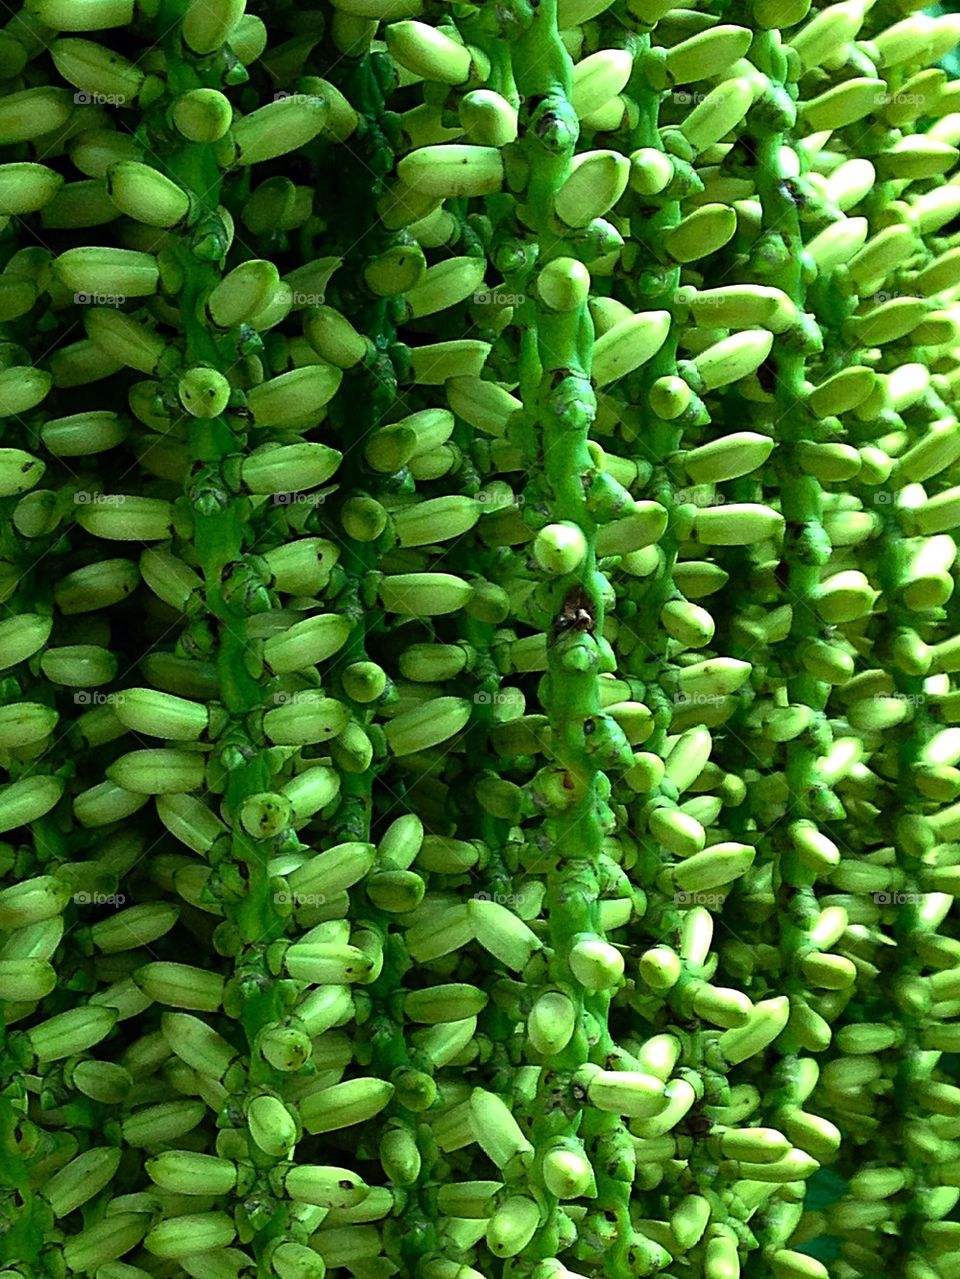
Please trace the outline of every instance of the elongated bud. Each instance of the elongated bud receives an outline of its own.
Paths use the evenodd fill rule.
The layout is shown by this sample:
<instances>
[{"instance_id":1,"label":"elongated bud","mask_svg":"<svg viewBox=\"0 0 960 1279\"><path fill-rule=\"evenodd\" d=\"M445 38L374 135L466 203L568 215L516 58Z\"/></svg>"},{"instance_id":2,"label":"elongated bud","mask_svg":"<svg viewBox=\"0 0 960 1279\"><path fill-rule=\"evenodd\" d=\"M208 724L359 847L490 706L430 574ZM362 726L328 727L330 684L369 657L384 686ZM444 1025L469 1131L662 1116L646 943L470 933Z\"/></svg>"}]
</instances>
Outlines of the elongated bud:
<instances>
[{"instance_id":1,"label":"elongated bud","mask_svg":"<svg viewBox=\"0 0 960 1279\"><path fill-rule=\"evenodd\" d=\"M58 711L39 703L19 702L0 708L0 746L10 749L28 746L45 739L53 730L59 719Z\"/></svg>"},{"instance_id":2,"label":"elongated bud","mask_svg":"<svg viewBox=\"0 0 960 1279\"><path fill-rule=\"evenodd\" d=\"M588 1077L584 1071L584 1083L590 1104L605 1112L638 1119L651 1117L663 1109L665 1102L663 1081L639 1072L629 1071L608 1071L596 1069Z\"/></svg>"},{"instance_id":3,"label":"elongated bud","mask_svg":"<svg viewBox=\"0 0 960 1279\"><path fill-rule=\"evenodd\" d=\"M297 1140L297 1124L287 1108L279 1098L264 1094L253 1099L247 1109L247 1124L250 1135L256 1146L265 1153L275 1158L288 1158Z\"/></svg>"},{"instance_id":4,"label":"elongated bud","mask_svg":"<svg viewBox=\"0 0 960 1279\"><path fill-rule=\"evenodd\" d=\"M756 851L752 846L731 842L714 845L688 858L672 872L673 881L682 890L688 892L703 892L729 883L745 873L753 863Z\"/></svg>"},{"instance_id":5,"label":"elongated bud","mask_svg":"<svg viewBox=\"0 0 960 1279\"><path fill-rule=\"evenodd\" d=\"M412 616L431 616L459 611L465 605L473 591L468 583L453 575L444 573L408 573L389 576L382 580L379 590L381 603L386 612Z\"/></svg>"},{"instance_id":6,"label":"elongated bud","mask_svg":"<svg viewBox=\"0 0 960 1279\"><path fill-rule=\"evenodd\" d=\"M5 368L0 374L0 418L22 414L35 407L43 401L53 386L53 379L49 373L29 366Z\"/></svg>"},{"instance_id":7,"label":"elongated bud","mask_svg":"<svg viewBox=\"0 0 960 1279\"><path fill-rule=\"evenodd\" d=\"M386 1081L370 1077L355 1079L322 1089L303 1098L300 1103L301 1120L306 1131L313 1135L334 1131L364 1122L381 1112L394 1094L394 1085Z\"/></svg>"},{"instance_id":8,"label":"elongated bud","mask_svg":"<svg viewBox=\"0 0 960 1279\"><path fill-rule=\"evenodd\" d=\"M514 1118L506 1103L497 1095L475 1087L470 1097L469 1106L472 1128L477 1142L492 1161L499 1168L505 1168L515 1157L532 1154L533 1148Z\"/></svg>"},{"instance_id":9,"label":"elongated bud","mask_svg":"<svg viewBox=\"0 0 960 1279\"><path fill-rule=\"evenodd\" d=\"M633 60L628 50L618 49L604 49L581 60L574 66L571 103L581 119L599 110L624 90L633 68Z\"/></svg>"},{"instance_id":10,"label":"elongated bud","mask_svg":"<svg viewBox=\"0 0 960 1279\"><path fill-rule=\"evenodd\" d=\"M662 311L640 313L620 322L601 336L594 345L592 368L592 377L598 386L606 386L636 369L657 353L666 339L671 321L670 313Z\"/></svg>"},{"instance_id":11,"label":"elongated bud","mask_svg":"<svg viewBox=\"0 0 960 1279\"><path fill-rule=\"evenodd\" d=\"M545 1185L550 1192L561 1199L572 1199L584 1196L593 1197L597 1193L593 1169L583 1150L559 1147L550 1151L544 1156L542 1169Z\"/></svg>"},{"instance_id":12,"label":"elongated bud","mask_svg":"<svg viewBox=\"0 0 960 1279\"><path fill-rule=\"evenodd\" d=\"M115 1009L103 1007L81 1006L53 1016L26 1031L32 1051L40 1062L50 1062L81 1054L103 1040L111 1031L117 1020L117 1013Z\"/></svg>"},{"instance_id":13,"label":"elongated bud","mask_svg":"<svg viewBox=\"0 0 960 1279\"><path fill-rule=\"evenodd\" d=\"M267 306L273 298L280 283L279 273L272 262L259 259L251 259L241 264L225 276L209 295L206 304L206 311L212 322L221 328L227 329L253 318Z\"/></svg>"},{"instance_id":14,"label":"elongated bud","mask_svg":"<svg viewBox=\"0 0 960 1279\"><path fill-rule=\"evenodd\" d=\"M667 49L666 62L667 70L674 83L682 84L690 83L720 75L746 54L752 39L752 33L748 28L730 25L721 25L699 33Z\"/></svg>"},{"instance_id":15,"label":"elongated bud","mask_svg":"<svg viewBox=\"0 0 960 1279\"><path fill-rule=\"evenodd\" d=\"M576 1007L568 996L558 991L548 991L539 997L531 1010L527 1024L527 1033L529 1041L534 1050L545 1056L551 1056L563 1051L573 1036L576 1020Z\"/></svg>"},{"instance_id":16,"label":"elongated bud","mask_svg":"<svg viewBox=\"0 0 960 1279\"><path fill-rule=\"evenodd\" d=\"M133 21L134 9L134 0L62 0L35 0L29 7L29 13L45 26L56 31L85 32L129 25Z\"/></svg>"},{"instance_id":17,"label":"elongated bud","mask_svg":"<svg viewBox=\"0 0 960 1279\"><path fill-rule=\"evenodd\" d=\"M313 140L324 129L329 113L327 100L319 95L295 95L273 101L236 121L232 129L232 136L236 150L236 162L244 167L270 160L297 150Z\"/></svg>"},{"instance_id":18,"label":"elongated bud","mask_svg":"<svg viewBox=\"0 0 960 1279\"><path fill-rule=\"evenodd\" d=\"M199 1018L186 1013L175 1013L167 1012L162 1015L161 1026L164 1039L174 1053L183 1061L200 1074L218 1081L222 1080L228 1068L237 1058L236 1050L224 1039Z\"/></svg>"},{"instance_id":19,"label":"elongated bud","mask_svg":"<svg viewBox=\"0 0 960 1279\"><path fill-rule=\"evenodd\" d=\"M0 975L7 998L10 1002L32 1003L43 999L55 989L57 982L56 971L50 963L43 959L29 958L0 959Z\"/></svg>"},{"instance_id":20,"label":"elongated bud","mask_svg":"<svg viewBox=\"0 0 960 1279\"><path fill-rule=\"evenodd\" d=\"M307 768L297 776L283 786L282 792L290 801L293 807L295 821L304 822L332 802L339 792L340 780L334 769L321 765Z\"/></svg>"},{"instance_id":21,"label":"elongated bud","mask_svg":"<svg viewBox=\"0 0 960 1279\"><path fill-rule=\"evenodd\" d=\"M107 770L108 780L119 786L136 794L158 795L182 793L202 789L205 771L203 756L185 751L158 749L130 752L118 758Z\"/></svg>"},{"instance_id":22,"label":"elongated bud","mask_svg":"<svg viewBox=\"0 0 960 1279\"><path fill-rule=\"evenodd\" d=\"M284 966L292 977L315 984L331 984L340 985L365 981L369 978L373 965L372 960L357 947L344 943L303 942L294 942L288 949L284 957Z\"/></svg>"},{"instance_id":23,"label":"elongated bud","mask_svg":"<svg viewBox=\"0 0 960 1279\"><path fill-rule=\"evenodd\" d=\"M71 248L54 259L54 270L64 285L74 293L89 295L111 294L126 298L143 298L155 293L160 279L160 273L156 258L150 253L143 253L123 248Z\"/></svg>"},{"instance_id":24,"label":"elongated bud","mask_svg":"<svg viewBox=\"0 0 960 1279\"><path fill-rule=\"evenodd\" d=\"M401 21L389 25L384 32L388 51L397 62L415 75L424 79L450 85L461 85L469 80L482 81L489 75L489 60L478 50L472 50L457 42L440 30L419 21Z\"/></svg>"},{"instance_id":25,"label":"elongated bud","mask_svg":"<svg viewBox=\"0 0 960 1279\"><path fill-rule=\"evenodd\" d=\"M884 81L870 77L858 77L835 86L802 104L800 109L805 123L813 130L830 130L842 128L855 123L871 113L882 102L885 91Z\"/></svg>"},{"instance_id":26,"label":"elongated bud","mask_svg":"<svg viewBox=\"0 0 960 1279\"><path fill-rule=\"evenodd\" d=\"M83 1273L102 1269L104 1264L131 1251L143 1240L150 1220L149 1216L142 1211L129 1212L116 1212L68 1237L62 1247L63 1261L69 1271Z\"/></svg>"},{"instance_id":27,"label":"elongated bud","mask_svg":"<svg viewBox=\"0 0 960 1279\"><path fill-rule=\"evenodd\" d=\"M420 148L403 157L397 165L398 177L414 192L445 199L489 195L500 190L503 180L503 159L498 149L460 144L443 144Z\"/></svg>"},{"instance_id":28,"label":"elongated bud","mask_svg":"<svg viewBox=\"0 0 960 1279\"><path fill-rule=\"evenodd\" d=\"M497 902L474 896L467 904L468 916L478 942L508 967L520 972L537 951L541 949L541 942L534 932L511 910Z\"/></svg>"},{"instance_id":29,"label":"elongated bud","mask_svg":"<svg viewBox=\"0 0 960 1279\"><path fill-rule=\"evenodd\" d=\"M107 191L112 201L123 214L145 225L165 228L174 227L186 217L190 206L189 196L183 189L152 166L135 161L122 161L108 168L106 177Z\"/></svg>"},{"instance_id":30,"label":"elongated bud","mask_svg":"<svg viewBox=\"0 0 960 1279\"><path fill-rule=\"evenodd\" d=\"M727 385L749 375L760 366L770 353L773 343L773 334L758 330L748 330L723 339L695 357L692 362L699 376L700 384L693 387L698 393Z\"/></svg>"},{"instance_id":31,"label":"elongated bud","mask_svg":"<svg viewBox=\"0 0 960 1279\"><path fill-rule=\"evenodd\" d=\"M209 709L202 704L149 688L132 688L124 691L116 700L115 707L117 717L124 726L132 731L172 741L196 741L207 732L210 722Z\"/></svg>"},{"instance_id":32,"label":"elongated bud","mask_svg":"<svg viewBox=\"0 0 960 1279\"><path fill-rule=\"evenodd\" d=\"M575 156L571 164L571 173L555 197L555 210L558 218L569 227L582 228L604 215L618 202L625 191L630 174L630 162L617 152L596 150L582 153Z\"/></svg>"},{"instance_id":33,"label":"elongated bud","mask_svg":"<svg viewBox=\"0 0 960 1279\"><path fill-rule=\"evenodd\" d=\"M0 164L0 215L22 215L38 211L50 203L63 185L63 178L53 170L44 165L26 162Z\"/></svg>"},{"instance_id":34,"label":"elongated bud","mask_svg":"<svg viewBox=\"0 0 960 1279\"><path fill-rule=\"evenodd\" d=\"M130 495L111 495L85 494L86 502L77 506L76 519L80 526L94 536L113 541L160 541L169 537L172 530L172 506L164 500Z\"/></svg>"},{"instance_id":35,"label":"elongated bud","mask_svg":"<svg viewBox=\"0 0 960 1279\"><path fill-rule=\"evenodd\" d=\"M422 385L439 386L454 378L469 377L479 377L491 349L490 343L473 339L456 339L451 341L435 343L416 347L411 350L411 380Z\"/></svg>"},{"instance_id":36,"label":"elongated bud","mask_svg":"<svg viewBox=\"0 0 960 1279\"><path fill-rule=\"evenodd\" d=\"M104 953L115 953L146 945L164 935L173 927L179 916L179 906L157 902L130 907L109 918L96 922L91 928L91 938L98 950Z\"/></svg>"},{"instance_id":37,"label":"elongated bud","mask_svg":"<svg viewBox=\"0 0 960 1279\"><path fill-rule=\"evenodd\" d=\"M50 47L50 54L61 77L70 84L92 96L115 98L119 105L133 106L145 77L142 69L107 47L86 39L72 37L56 39Z\"/></svg>"},{"instance_id":38,"label":"elongated bud","mask_svg":"<svg viewBox=\"0 0 960 1279\"><path fill-rule=\"evenodd\" d=\"M790 1010L790 1002L784 995L756 1003L746 1025L726 1030L719 1040L719 1048L725 1059L732 1064L738 1064L758 1054L777 1037L786 1025Z\"/></svg>"},{"instance_id":39,"label":"elongated bud","mask_svg":"<svg viewBox=\"0 0 960 1279\"><path fill-rule=\"evenodd\" d=\"M680 1202L670 1218L671 1231L680 1250L685 1252L696 1245L703 1236L711 1217L711 1207L709 1201L699 1195L688 1195Z\"/></svg>"},{"instance_id":40,"label":"elongated bud","mask_svg":"<svg viewBox=\"0 0 960 1279\"><path fill-rule=\"evenodd\" d=\"M472 704L465 699L452 697L440 697L390 720L385 727L387 742L394 756L408 755L428 749L450 739L465 727L472 715Z\"/></svg>"},{"instance_id":41,"label":"elongated bud","mask_svg":"<svg viewBox=\"0 0 960 1279\"><path fill-rule=\"evenodd\" d=\"M760 504L744 503L731 503L723 506L702 508L695 514L693 534L696 540L704 545L723 546L749 545L777 537L785 524L782 514Z\"/></svg>"},{"instance_id":42,"label":"elongated bud","mask_svg":"<svg viewBox=\"0 0 960 1279\"><path fill-rule=\"evenodd\" d=\"M486 1233L486 1243L493 1255L499 1257L512 1257L522 1251L532 1239L540 1222L540 1209L533 1200L524 1196L516 1195L510 1197L499 1207L490 1220Z\"/></svg>"},{"instance_id":43,"label":"elongated bud","mask_svg":"<svg viewBox=\"0 0 960 1279\"><path fill-rule=\"evenodd\" d=\"M734 210L722 204L711 203L696 209L664 234L664 246L674 260L684 264L693 262L716 251L731 240L736 231L737 219Z\"/></svg>"},{"instance_id":44,"label":"elongated bud","mask_svg":"<svg viewBox=\"0 0 960 1279\"><path fill-rule=\"evenodd\" d=\"M173 105L172 114L173 123L182 136L189 141L211 144L218 141L226 135L232 121L233 111L229 100L218 90L210 88L191 89L177 97Z\"/></svg>"},{"instance_id":45,"label":"elongated bud","mask_svg":"<svg viewBox=\"0 0 960 1279\"><path fill-rule=\"evenodd\" d=\"M0 145L10 145L30 141L42 135L59 129L67 122L74 108L73 94L65 88L41 86L6 95L0 105Z\"/></svg>"},{"instance_id":46,"label":"elongated bud","mask_svg":"<svg viewBox=\"0 0 960 1279\"><path fill-rule=\"evenodd\" d=\"M225 43L243 18L246 6L245 0L191 0L184 17L181 30L185 42L194 52L202 55L212 53Z\"/></svg>"},{"instance_id":47,"label":"elongated bud","mask_svg":"<svg viewBox=\"0 0 960 1279\"><path fill-rule=\"evenodd\" d=\"M0 788L0 833L25 825L38 819L53 809L63 793L64 783L62 779L50 776L28 776Z\"/></svg>"},{"instance_id":48,"label":"elongated bud","mask_svg":"<svg viewBox=\"0 0 960 1279\"><path fill-rule=\"evenodd\" d=\"M320 415L319 411L332 399L341 382L343 372L327 364L316 364L292 370L252 388L246 397L257 427L281 427L291 429L313 426Z\"/></svg>"},{"instance_id":49,"label":"elongated bud","mask_svg":"<svg viewBox=\"0 0 960 1279\"><path fill-rule=\"evenodd\" d=\"M146 1161L145 1170L154 1184L175 1194L211 1196L229 1194L235 1186L237 1178L237 1167L232 1161L201 1153L174 1150L163 1152Z\"/></svg>"},{"instance_id":50,"label":"elongated bud","mask_svg":"<svg viewBox=\"0 0 960 1279\"><path fill-rule=\"evenodd\" d=\"M680 127L685 138L698 153L706 150L731 130L743 119L754 100L755 88L749 79L742 77L728 79L707 94L686 117Z\"/></svg>"},{"instance_id":51,"label":"elongated bud","mask_svg":"<svg viewBox=\"0 0 960 1279\"><path fill-rule=\"evenodd\" d=\"M430 499L395 513L393 518L394 528L401 546L424 546L461 536L475 525L483 509L475 499L457 495Z\"/></svg>"},{"instance_id":52,"label":"elongated bud","mask_svg":"<svg viewBox=\"0 0 960 1279\"><path fill-rule=\"evenodd\" d=\"M215 1012L221 1007L225 981L220 975L186 964L162 961L156 961L142 966L134 974L138 986L152 999L169 1007L193 1011Z\"/></svg>"},{"instance_id":53,"label":"elongated bud","mask_svg":"<svg viewBox=\"0 0 960 1279\"><path fill-rule=\"evenodd\" d=\"M516 108L502 95L487 88L470 91L461 98L458 109L459 119L470 143L484 147L498 148L508 145L517 139L518 115Z\"/></svg>"},{"instance_id":54,"label":"elongated bud","mask_svg":"<svg viewBox=\"0 0 960 1279\"><path fill-rule=\"evenodd\" d=\"M148 1232L143 1240L143 1247L154 1256L165 1259L176 1259L228 1247L236 1237L236 1226L231 1216L222 1211L196 1214L184 1214L159 1223Z\"/></svg>"},{"instance_id":55,"label":"elongated bud","mask_svg":"<svg viewBox=\"0 0 960 1279\"><path fill-rule=\"evenodd\" d=\"M310 1165L302 1164L291 1168L286 1174L283 1181L284 1189L291 1199L327 1208L340 1209L353 1207L363 1203L369 1193L369 1188L358 1175L347 1169L322 1165Z\"/></svg>"},{"instance_id":56,"label":"elongated bud","mask_svg":"<svg viewBox=\"0 0 960 1279\"><path fill-rule=\"evenodd\" d=\"M110 1183L118 1167L122 1152L118 1147L94 1147L73 1159L58 1171L44 1186L41 1193L50 1205L56 1218L64 1217L98 1194Z\"/></svg>"},{"instance_id":57,"label":"elongated bud","mask_svg":"<svg viewBox=\"0 0 960 1279\"><path fill-rule=\"evenodd\" d=\"M319 306L311 310L304 325L304 333L314 350L328 363L340 369L352 368L367 356L367 341L339 311L327 306Z\"/></svg>"}]
</instances>

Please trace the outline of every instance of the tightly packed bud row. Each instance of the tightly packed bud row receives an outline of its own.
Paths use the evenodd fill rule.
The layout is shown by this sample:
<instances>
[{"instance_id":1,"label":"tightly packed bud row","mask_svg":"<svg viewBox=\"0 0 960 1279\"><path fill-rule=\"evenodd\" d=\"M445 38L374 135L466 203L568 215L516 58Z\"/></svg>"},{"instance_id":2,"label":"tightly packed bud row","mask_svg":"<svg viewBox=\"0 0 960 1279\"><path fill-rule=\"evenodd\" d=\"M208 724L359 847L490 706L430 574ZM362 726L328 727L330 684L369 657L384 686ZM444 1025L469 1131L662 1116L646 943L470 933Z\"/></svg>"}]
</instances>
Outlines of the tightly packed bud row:
<instances>
[{"instance_id":1,"label":"tightly packed bud row","mask_svg":"<svg viewBox=\"0 0 960 1279\"><path fill-rule=\"evenodd\" d=\"M960 644L955 600L960 494L960 91L939 66L960 38L960 18L867 0L748 0L683 9L655 0L344 0L247 6L244 0L30 0L0 28L0 998L4 1028L0 1114L0 1279L323 1279L328 1270L364 1279L767 1279L955 1279L960 1272L960 936Z\"/></svg>"}]
</instances>

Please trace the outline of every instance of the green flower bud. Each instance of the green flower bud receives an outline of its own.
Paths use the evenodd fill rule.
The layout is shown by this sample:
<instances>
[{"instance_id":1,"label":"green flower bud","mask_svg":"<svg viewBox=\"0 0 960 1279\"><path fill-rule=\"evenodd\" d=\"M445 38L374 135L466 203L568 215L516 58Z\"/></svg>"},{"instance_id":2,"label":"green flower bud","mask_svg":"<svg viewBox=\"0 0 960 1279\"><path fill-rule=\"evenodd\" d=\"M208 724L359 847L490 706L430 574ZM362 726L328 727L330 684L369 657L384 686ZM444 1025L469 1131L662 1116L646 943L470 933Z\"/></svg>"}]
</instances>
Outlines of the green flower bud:
<instances>
[{"instance_id":1,"label":"green flower bud","mask_svg":"<svg viewBox=\"0 0 960 1279\"><path fill-rule=\"evenodd\" d=\"M630 174L630 162L617 152L598 150L578 153L572 160L570 174L555 196L554 205L557 217L570 228L585 228L595 219L603 216L619 201L625 191Z\"/></svg>"},{"instance_id":2,"label":"green flower bud","mask_svg":"<svg viewBox=\"0 0 960 1279\"><path fill-rule=\"evenodd\" d=\"M31 141L36 138L62 128L68 120L73 110L73 95L65 88L40 86L5 95L0 110L0 144L9 145Z\"/></svg>"},{"instance_id":3,"label":"green flower bud","mask_svg":"<svg viewBox=\"0 0 960 1279\"><path fill-rule=\"evenodd\" d=\"M53 386L53 379L49 373L29 367L11 367L0 372L0 417L8 417L25 413L42 402Z\"/></svg>"},{"instance_id":4,"label":"green flower bud","mask_svg":"<svg viewBox=\"0 0 960 1279\"><path fill-rule=\"evenodd\" d=\"M313 1136L365 1122L381 1112L389 1102L394 1092L394 1085L386 1081L370 1077L354 1079L321 1089L302 1098L300 1105L301 1121L305 1130Z\"/></svg>"},{"instance_id":5,"label":"green flower bud","mask_svg":"<svg viewBox=\"0 0 960 1279\"><path fill-rule=\"evenodd\" d=\"M144 80L144 72L136 65L106 47L89 40L77 38L61 38L51 43L50 53L58 72L64 80L86 93L99 98L113 99L118 106L133 105Z\"/></svg>"},{"instance_id":6,"label":"green flower bud","mask_svg":"<svg viewBox=\"0 0 960 1279\"><path fill-rule=\"evenodd\" d=\"M397 175L413 192L432 197L447 198L489 195L500 190L503 180L503 161L498 148L455 144L422 147L409 153L400 160L397 166Z\"/></svg>"},{"instance_id":7,"label":"green flower bud","mask_svg":"<svg viewBox=\"0 0 960 1279\"><path fill-rule=\"evenodd\" d=\"M482 88L467 93L460 100L458 108L459 121L470 143L483 147L500 148L514 142L517 136L518 116L517 109L500 94L486 88Z\"/></svg>"},{"instance_id":8,"label":"green flower bud","mask_svg":"<svg viewBox=\"0 0 960 1279\"><path fill-rule=\"evenodd\" d=\"M218 90L210 88L201 88L186 91L176 98L172 107L172 120L179 133L189 141L210 144L218 141L226 135L231 125L233 113L229 99Z\"/></svg>"},{"instance_id":9,"label":"green flower bud","mask_svg":"<svg viewBox=\"0 0 960 1279\"><path fill-rule=\"evenodd\" d=\"M117 1020L117 1014L114 1009L88 1006L80 1006L50 1017L26 1031L32 1052L40 1062L45 1063L61 1060L83 1053L102 1041L111 1031Z\"/></svg>"},{"instance_id":10,"label":"green flower bud","mask_svg":"<svg viewBox=\"0 0 960 1279\"><path fill-rule=\"evenodd\" d=\"M189 196L174 182L151 166L137 161L127 160L111 165L106 174L107 190L111 200L122 213L145 225L168 228L176 226L186 217L190 206Z\"/></svg>"},{"instance_id":11,"label":"green flower bud","mask_svg":"<svg viewBox=\"0 0 960 1279\"><path fill-rule=\"evenodd\" d=\"M504 1201L491 1217L486 1232L486 1244L495 1257L512 1257L521 1252L532 1239L540 1223L540 1209L532 1199L519 1195L514 1195Z\"/></svg>"},{"instance_id":12,"label":"green flower bud","mask_svg":"<svg viewBox=\"0 0 960 1279\"><path fill-rule=\"evenodd\" d=\"M22 162L0 164L0 215L22 215L38 211L49 204L63 185L63 177L43 164Z\"/></svg>"},{"instance_id":13,"label":"green flower bud","mask_svg":"<svg viewBox=\"0 0 960 1279\"><path fill-rule=\"evenodd\" d=\"M169 1007L184 1009L190 1011L217 1011L221 1006L225 982L220 975L190 965L171 962L157 961L145 965L137 970L134 975L137 985L152 999Z\"/></svg>"},{"instance_id":14,"label":"green flower bud","mask_svg":"<svg viewBox=\"0 0 960 1279\"><path fill-rule=\"evenodd\" d=\"M147 1233L143 1240L143 1247L154 1256L165 1259L177 1259L229 1246L236 1237L236 1227L231 1216L223 1212L185 1214L160 1222Z\"/></svg>"},{"instance_id":15,"label":"green flower bud","mask_svg":"<svg viewBox=\"0 0 960 1279\"><path fill-rule=\"evenodd\" d=\"M218 1196L230 1193L237 1181L237 1167L232 1161L207 1154L176 1150L167 1150L145 1161L145 1170L155 1185L177 1194L189 1195Z\"/></svg>"},{"instance_id":16,"label":"green flower bud","mask_svg":"<svg viewBox=\"0 0 960 1279\"><path fill-rule=\"evenodd\" d=\"M603 49L578 62L574 67L571 103L581 120L600 109L624 90L632 72L633 60L629 51L622 49Z\"/></svg>"},{"instance_id":17,"label":"green flower bud","mask_svg":"<svg viewBox=\"0 0 960 1279\"><path fill-rule=\"evenodd\" d=\"M248 406L253 415L257 427L278 427L286 429L300 429L315 425L321 410L333 397L339 387L342 376L342 371L324 363L296 369L269 380L251 389L247 396Z\"/></svg>"},{"instance_id":18,"label":"green flower bud","mask_svg":"<svg viewBox=\"0 0 960 1279\"><path fill-rule=\"evenodd\" d=\"M79 506L77 513L77 523L94 537L101 537L108 541L152 542L163 541L170 537L174 511L170 504L159 498L145 498L124 494L83 494L86 504Z\"/></svg>"}]
</instances>

